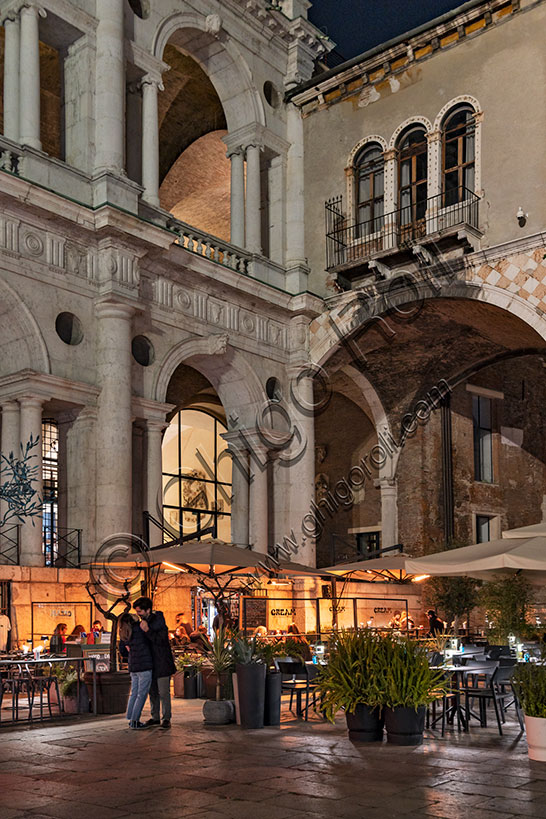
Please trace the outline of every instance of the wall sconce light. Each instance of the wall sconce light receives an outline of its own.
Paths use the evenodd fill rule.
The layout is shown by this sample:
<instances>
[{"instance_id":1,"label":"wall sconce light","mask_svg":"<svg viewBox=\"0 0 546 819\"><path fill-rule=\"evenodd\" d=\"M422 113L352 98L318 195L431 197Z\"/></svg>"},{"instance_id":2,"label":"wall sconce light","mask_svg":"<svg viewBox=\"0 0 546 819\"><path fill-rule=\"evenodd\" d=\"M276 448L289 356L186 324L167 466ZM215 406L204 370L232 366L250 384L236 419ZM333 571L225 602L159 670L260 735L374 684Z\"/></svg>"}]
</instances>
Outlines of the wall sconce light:
<instances>
[{"instance_id":1,"label":"wall sconce light","mask_svg":"<svg viewBox=\"0 0 546 819\"><path fill-rule=\"evenodd\" d=\"M516 216L518 223L521 228L525 226L529 214L524 212L521 206L520 206L517 211Z\"/></svg>"}]
</instances>

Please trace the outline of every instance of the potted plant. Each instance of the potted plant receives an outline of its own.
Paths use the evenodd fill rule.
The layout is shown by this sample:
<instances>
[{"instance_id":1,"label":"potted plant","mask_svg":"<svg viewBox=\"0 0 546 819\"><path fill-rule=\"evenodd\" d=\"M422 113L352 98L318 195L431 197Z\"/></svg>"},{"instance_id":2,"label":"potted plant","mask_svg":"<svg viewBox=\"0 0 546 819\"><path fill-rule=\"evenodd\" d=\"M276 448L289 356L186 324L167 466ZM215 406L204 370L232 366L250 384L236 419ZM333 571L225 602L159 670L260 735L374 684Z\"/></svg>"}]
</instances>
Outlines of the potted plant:
<instances>
[{"instance_id":1,"label":"potted plant","mask_svg":"<svg viewBox=\"0 0 546 819\"><path fill-rule=\"evenodd\" d=\"M431 669L428 663L426 648L415 641L391 636L382 637L381 667L379 671L380 699L384 705L385 722L388 743L402 745L417 745L422 743L427 704L442 697L447 688L447 682L442 671Z\"/></svg>"},{"instance_id":2,"label":"potted plant","mask_svg":"<svg viewBox=\"0 0 546 819\"><path fill-rule=\"evenodd\" d=\"M71 714L88 713L90 703L86 685L80 680L76 669L70 668L67 672L61 684L61 692L63 699L63 708L65 713Z\"/></svg>"},{"instance_id":3,"label":"potted plant","mask_svg":"<svg viewBox=\"0 0 546 819\"><path fill-rule=\"evenodd\" d=\"M382 712L382 704L380 682L380 675L383 665L380 655L384 648L381 637L367 628L355 631L335 633L332 638L329 663L319 671L317 687L321 697L323 714L333 723L339 708L344 708L350 739L365 742L382 741L384 718Z\"/></svg>"},{"instance_id":4,"label":"potted plant","mask_svg":"<svg viewBox=\"0 0 546 819\"><path fill-rule=\"evenodd\" d=\"M479 602L485 611L488 622L492 625L490 629L490 643L493 639L500 645L508 644L508 637L511 633L522 639L526 637L530 630L528 621L533 594L531 585L525 576L516 574L508 577L504 577L484 583L479 594Z\"/></svg>"},{"instance_id":5,"label":"potted plant","mask_svg":"<svg viewBox=\"0 0 546 819\"><path fill-rule=\"evenodd\" d=\"M203 713L205 724L210 725L221 725L233 722L235 714L234 705L232 699L222 699L222 681L225 688L229 683L229 678L233 665L233 657L229 642L226 638L223 629L219 629L213 639L211 649L207 652L206 661L214 673L216 678L215 699L207 699L203 706Z\"/></svg>"},{"instance_id":6,"label":"potted plant","mask_svg":"<svg viewBox=\"0 0 546 819\"><path fill-rule=\"evenodd\" d=\"M546 664L524 663L518 664L513 677L513 685L522 707L524 714L529 759L546 762ZM542 662L545 663L546 657L543 652Z\"/></svg>"},{"instance_id":7,"label":"potted plant","mask_svg":"<svg viewBox=\"0 0 546 819\"><path fill-rule=\"evenodd\" d=\"M258 729L264 727L265 689L267 667L261 656L255 635L251 640L243 636L239 636L233 640L233 648L236 665L238 696L241 726L248 729Z\"/></svg>"},{"instance_id":8,"label":"potted plant","mask_svg":"<svg viewBox=\"0 0 546 819\"><path fill-rule=\"evenodd\" d=\"M257 650L259 655L266 666L266 672L264 702L264 726L275 726L280 725L281 719L282 675L277 669L275 665L275 658L288 655L283 642L275 642L264 640L258 640L257 645Z\"/></svg>"},{"instance_id":9,"label":"potted plant","mask_svg":"<svg viewBox=\"0 0 546 819\"><path fill-rule=\"evenodd\" d=\"M176 666L177 670L174 675L173 682L174 696L178 698L194 699L197 698L197 684L199 672L205 659L202 655L185 653L178 656L176 660Z\"/></svg>"}]
</instances>

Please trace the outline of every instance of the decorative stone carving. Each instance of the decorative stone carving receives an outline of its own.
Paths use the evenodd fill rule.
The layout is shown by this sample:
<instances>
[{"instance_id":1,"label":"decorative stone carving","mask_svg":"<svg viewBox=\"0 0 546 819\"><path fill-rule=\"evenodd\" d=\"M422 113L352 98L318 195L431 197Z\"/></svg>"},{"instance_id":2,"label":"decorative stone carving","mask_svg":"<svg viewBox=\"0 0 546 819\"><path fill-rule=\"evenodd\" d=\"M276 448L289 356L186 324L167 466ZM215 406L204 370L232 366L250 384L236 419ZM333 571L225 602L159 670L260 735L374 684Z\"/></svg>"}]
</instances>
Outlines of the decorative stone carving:
<instances>
[{"instance_id":1,"label":"decorative stone carving","mask_svg":"<svg viewBox=\"0 0 546 819\"><path fill-rule=\"evenodd\" d=\"M223 333L221 334L214 334L208 337L208 355L221 355L226 353L229 340L228 333Z\"/></svg>"},{"instance_id":2,"label":"decorative stone carving","mask_svg":"<svg viewBox=\"0 0 546 819\"><path fill-rule=\"evenodd\" d=\"M222 21L221 17L217 14L209 14L206 18L205 25L206 31L217 39L219 35L222 27Z\"/></svg>"},{"instance_id":3,"label":"decorative stone carving","mask_svg":"<svg viewBox=\"0 0 546 819\"><path fill-rule=\"evenodd\" d=\"M185 312L191 312L192 304L192 299L189 293L185 290L177 290L175 298L176 304Z\"/></svg>"},{"instance_id":4,"label":"decorative stone carving","mask_svg":"<svg viewBox=\"0 0 546 819\"><path fill-rule=\"evenodd\" d=\"M38 257L44 254L44 243L41 237L35 233L26 233L23 238L22 246L25 251L32 256Z\"/></svg>"}]
</instances>

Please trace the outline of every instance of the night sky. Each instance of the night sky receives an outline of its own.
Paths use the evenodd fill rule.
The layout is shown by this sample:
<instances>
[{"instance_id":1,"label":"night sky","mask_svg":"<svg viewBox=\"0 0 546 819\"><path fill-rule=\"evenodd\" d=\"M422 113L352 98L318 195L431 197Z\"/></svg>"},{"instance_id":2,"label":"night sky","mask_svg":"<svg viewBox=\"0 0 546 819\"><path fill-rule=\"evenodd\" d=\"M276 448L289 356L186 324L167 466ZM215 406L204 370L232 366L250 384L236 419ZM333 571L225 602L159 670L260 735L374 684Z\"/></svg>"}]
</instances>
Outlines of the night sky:
<instances>
[{"instance_id":1,"label":"night sky","mask_svg":"<svg viewBox=\"0 0 546 819\"><path fill-rule=\"evenodd\" d=\"M369 49L439 16L461 5L464 0L312 0L313 5L309 12L309 19L336 42L336 49L347 59L360 54Z\"/></svg>"}]
</instances>

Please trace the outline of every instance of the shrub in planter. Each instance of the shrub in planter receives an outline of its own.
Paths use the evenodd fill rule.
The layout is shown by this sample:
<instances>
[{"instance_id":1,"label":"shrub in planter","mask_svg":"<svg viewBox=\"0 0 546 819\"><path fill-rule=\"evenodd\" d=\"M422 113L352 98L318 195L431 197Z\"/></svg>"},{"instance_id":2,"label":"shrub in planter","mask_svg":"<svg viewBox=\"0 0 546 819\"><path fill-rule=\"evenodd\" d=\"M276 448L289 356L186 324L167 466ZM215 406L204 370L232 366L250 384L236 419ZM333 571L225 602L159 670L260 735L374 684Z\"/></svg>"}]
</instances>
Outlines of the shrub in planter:
<instances>
[{"instance_id":1,"label":"shrub in planter","mask_svg":"<svg viewBox=\"0 0 546 819\"><path fill-rule=\"evenodd\" d=\"M65 713L73 714L84 713L88 713L90 702L86 686L82 680L78 681L78 672L74 670L68 672L64 680L61 685L61 692L63 699L63 704Z\"/></svg>"},{"instance_id":2,"label":"shrub in planter","mask_svg":"<svg viewBox=\"0 0 546 819\"><path fill-rule=\"evenodd\" d=\"M265 695L265 687L267 666L261 658L258 645L255 636L251 639L241 636L233 640L233 648L236 665L236 669L241 727L249 729L259 729L264 727Z\"/></svg>"},{"instance_id":3,"label":"shrub in planter","mask_svg":"<svg viewBox=\"0 0 546 819\"><path fill-rule=\"evenodd\" d=\"M532 663L518 664L513 679L513 684L524 712L529 758L533 760L546 762L546 665L539 665Z\"/></svg>"},{"instance_id":4,"label":"shrub in planter","mask_svg":"<svg viewBox=\"0 0 546 819\"><path fill-rule=\"evenodd\" d=\"M325 716L333 723L339 708L345 709L349 736L353 740L367 742L382 741L383 729L381 675L385 662L382 656L385 647L381 637L366 628L356 631L334 633L332 640L328 665L320 670L318 678L318 687Z\"/></svg>"},{"instance_id":5,"label":"shrub in planter","mask_svg":"<svg viewBox=\"0 0 546 819\"><path fill-rule=\"evenodd\" d=\"M200 655L186 653L180 655L176 661L176 666L177 670L173 678L174 697L181 698L193 699L197 697L197 687L198 675L203 664L205 658Z\"/></svg>"},{"instance_id":6,"label":"shrub in planter","mask_svg":"<svg viewBox=\"0 0 546 819\"><path fill-rule=\"evenodd\" d=\"M441 698L446 690L448 684L441 671L430 669L428 662L426 648L415 641L388 636L382 638L383 650L380 655L383 668L379 670L382 690L379 697L385 706L385 721L388 742L401 745L417 745L422 742L427 705L436 699Z\"/></svg>"},{"instance_id":7,"label":"shrub in planter","mask_svg":"<svg viewBox=\"0 0 546 819\"><path fill-rule=\"evenodd\" d=\"M233 669L233 657L230 642L226 637L223 629L219 629L213 640L211 649L206 656L206 661L215 676L215 700L208 700L204 703L203 712L205 724L211 724L218 725L230 723L234 720L234 706L232 700L222 699L221 693L222 682L229 681L230 673Z\"/></svg>"}]
</instances>

